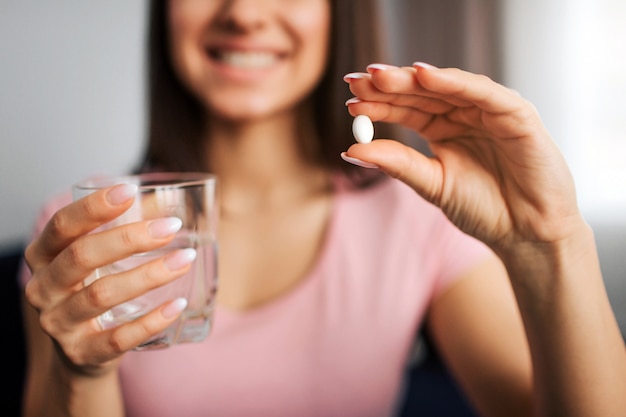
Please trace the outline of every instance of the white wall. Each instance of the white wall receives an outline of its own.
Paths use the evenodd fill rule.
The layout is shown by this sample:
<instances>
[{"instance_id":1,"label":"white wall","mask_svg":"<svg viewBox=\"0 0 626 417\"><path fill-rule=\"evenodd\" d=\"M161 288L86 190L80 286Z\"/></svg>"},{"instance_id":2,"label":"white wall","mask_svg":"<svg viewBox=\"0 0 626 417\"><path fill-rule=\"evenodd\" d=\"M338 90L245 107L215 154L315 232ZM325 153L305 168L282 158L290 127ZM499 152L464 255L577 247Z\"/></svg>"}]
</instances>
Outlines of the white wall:
<instances>
[{"instance_id":1,"label":"white wall","mask_svg":"<svg viewBox=\"0 0 626 417\"><path fill-rule=\"evenodd\" d=\"M143 142L143 51L145 15L145 1L131 0L79 1L1 0L0 5L0 152L0 247L22 242L30 233L32 222L43 201L84 176L96 173L115 173L128 171L138 158Z\"/></svg>"},{"instance_id":2,"label":"white wall","mask_svg":"<svg viewBox=\"0 0 626 417\"><path fill-rule=\"evenodd\" d=\"M626 112L623 102L626 92L626 2L622 0L504 0L505 10L503 25L505 35L504 70L508 85L518 90L535 104L571 166L579 192L579 200L584 213L591 222L602 225L615 224L626 226L626 150Z\"/></svg>"}]
</instances>

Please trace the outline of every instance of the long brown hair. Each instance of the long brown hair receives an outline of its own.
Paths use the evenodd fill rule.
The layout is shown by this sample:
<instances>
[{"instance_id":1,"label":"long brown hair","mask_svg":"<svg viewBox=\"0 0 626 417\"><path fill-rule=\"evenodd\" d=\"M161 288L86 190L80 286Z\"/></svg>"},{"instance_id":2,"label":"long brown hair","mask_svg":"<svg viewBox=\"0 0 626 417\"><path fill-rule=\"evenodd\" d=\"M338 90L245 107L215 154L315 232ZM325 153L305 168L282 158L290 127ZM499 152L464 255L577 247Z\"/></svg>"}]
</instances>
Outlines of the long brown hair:
<instances>
[{"instance_id":1,"label":"long brown hair","mask_svg":"<svg viewBox=\"0 0 626 417\"><path fill-rule=\"evenodd\" d=\"M354 142L351 132L352 117L348 113L344 103L351 95L347 85L342 78L348 72L363 71L366 65L373 62L384 62L385 33L381 19L382 13L376 0L330 0L331 4L331 31L328 62L325 74L310 96L319 143L315 155L310 155L316 162L330 169L343 171L359 185L370 184L380 177L376 171L362 169L343 162L338 155ZM172 171L211 171L203 152L204 140L204 110L195 97L181 84L172 67L168 49L167 26L167 0L152 0L150 7L148 38L148 140L146 152L140 170L158 169ZM386 124L376 127L378 137L393 137L392 128Z\"/></svg>"}]
</instances>

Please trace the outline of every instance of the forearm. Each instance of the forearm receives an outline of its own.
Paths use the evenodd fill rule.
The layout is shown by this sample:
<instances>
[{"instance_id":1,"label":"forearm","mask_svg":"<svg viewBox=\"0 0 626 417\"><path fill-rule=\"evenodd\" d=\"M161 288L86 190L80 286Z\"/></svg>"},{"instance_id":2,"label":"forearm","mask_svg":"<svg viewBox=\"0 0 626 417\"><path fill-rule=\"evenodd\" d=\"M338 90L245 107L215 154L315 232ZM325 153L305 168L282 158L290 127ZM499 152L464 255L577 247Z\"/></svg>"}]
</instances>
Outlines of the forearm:
<instances>
[{"instance_id":1,"label":"forearm","mask_svg":"<svg viewBox=\"0 0 626 417\"><path fill-rule=\"evenodd\" d=\"M122 397L117 372L113 370L99 376L88 376L72 371L62 362L54 348L51 338L43 333L39 325L37 314L31 307L24 303L24 325L27 344L27 365L23 404L23 417L86 416L101 416L120 417L124 415Z\"/></svg>"},{"instance_id":2,"label":"forearm","mask_svg":"<svg viewBox=\"0 0 626 417\"><path fill-rule=\"evenodd\" d=\"M604 287L592 231L587 225L578 228L574 236L566 241L548 245L528 244L519 245L517 251L501 254L510 276L523 319L532 355L535 389L536 410L539 416L604 417L623 416L626 405L626 350Z\"/></svg>"},{"instance_id":3,"label":"forearm","mask_svg":"<svg viewBox=\"0 0 626 417\"><path fill-rule=\"evenodd\" d=\"M86 416L95 417L101 416L114 417L124 417L123 402L117 377L115 373L102 377L97 378L84 376L70 375L66 369L60 369L58 365L52 365L50 372L42 375L39 382L31 381L27 390L24 405L24 417Z\"/></svg>"}]
</instances>

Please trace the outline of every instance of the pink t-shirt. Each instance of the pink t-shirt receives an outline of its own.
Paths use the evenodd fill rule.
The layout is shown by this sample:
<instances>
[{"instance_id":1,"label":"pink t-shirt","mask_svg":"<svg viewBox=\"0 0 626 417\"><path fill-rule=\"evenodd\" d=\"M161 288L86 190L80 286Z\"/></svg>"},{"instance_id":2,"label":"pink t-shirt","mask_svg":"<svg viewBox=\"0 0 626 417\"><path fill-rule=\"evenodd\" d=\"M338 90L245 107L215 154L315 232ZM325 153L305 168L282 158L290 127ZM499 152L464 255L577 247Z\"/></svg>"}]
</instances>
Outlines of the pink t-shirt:
<instances>
[{"instance_id":1,"label":"pink t-shirt","mask_svg":"<svg viewBox=\"0 0 626 417\"><path fill-rule=\"evenodd\" d=\"M120 372L128 417L190 417L197 416L314 417L387 416L393 413L401 390L403 373L412 344L432 298L446 289L462 273L491 254L485 245L462 233L449 222L439 209L426 202L400 181L391 179L366 190L350 190L339 181L330 224L324 246L314 267L298 285L282 297L252 311L238 312L217 306L211 335L201 343L178 345L164 350L127 353ZM40 229L54 211L69 201L67 196L48 205L38 223Z\"/></svg>"}]
</instances>

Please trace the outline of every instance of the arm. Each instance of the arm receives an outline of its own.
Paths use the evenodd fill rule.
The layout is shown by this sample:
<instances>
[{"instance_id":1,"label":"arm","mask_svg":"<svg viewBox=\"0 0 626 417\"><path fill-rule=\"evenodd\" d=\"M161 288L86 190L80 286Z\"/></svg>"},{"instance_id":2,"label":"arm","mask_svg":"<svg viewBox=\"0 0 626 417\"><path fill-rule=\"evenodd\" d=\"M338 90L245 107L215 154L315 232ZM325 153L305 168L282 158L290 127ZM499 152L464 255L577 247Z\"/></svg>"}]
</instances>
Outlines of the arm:
<instances>
[{"instance_id":1,"label":"arm","mask_svg":"<svg viewBox=\"0 0 626 417\"><path fill-rule=\"evenodd\" d=\"M625 348L603 284L592 231L586 224L581 223L575 233L567 239L549 245L531 244L514 254L503 254L521 311L533 356L538 409L543 411L542 415L601 416L620 416L626 409L626 381Z\"/></svg>"},{"instance_id":2,"label":"arm","mask_svg":"<svg viewBox=\"0 0 626 417\"><path fill-rule=\"evenodd\" d=\"M179 262L167 263L174 253L144 264L132 270L106 276L85 287L82 282L97 268L133 254L155 249L169 243L174 237L174 231L153 233L150 220L96 233L90 231L125 212L131 205L136 191L126 186L117 186L99 191L57 210L39 235L26 247L25 260L32 275L26 284L24 310L28 362L25 389L25 416L106 416L110 417L123 416L123 401L118 376L118 368L123 354L152 335L161 331L177 318L180 312L174 304L168 303L140 318L114 328L102 330L97 321L97 317L117 304L178 278L188 270L189 265Z\"/></svg>"},{"instance_id":3,"label":"arm","mask_svg":"<svg viewBox=\"0 0 626 417\"><path fill-rule=\"evenodd\" d=\"M537 416L621 416L626 407L626 350L604 288L592 232L578 210L573 180L565 161L550 137L534 107L514 92L484 77L454 69L439 69L418 63L412 67L370 67L369 73L347 77L351 90L360 100L349 103L350 114L366 114L374 120L402 124L416 131L427 140L435 157L429 158L395 141L377 140L369 144L355 144L347 152L350 157L375 165L387 173L404 181L425 198L438 206L461 230L480 239L493 249L506 268L527 336L533 372L533 407Z\"/></svg>"},{"instance_id":4,"label":"arm","mask_svg":"<svg viewBox=\"0 0 626 417\"><path fill-rule=\"evenodd\" d=\"M91 378L71 373L59 360L59 356L55 353L52 340L40 329L37 312L24 301L25 334L27 343L27 365L23 403L23 417L48 416L107 416L112 417L124 415L123 402L116 371L102 378Z\"/></svg>"},{"instance_id":5,"label":"arm","mask_svg":"<svg viewBox=\"0 0 626 417\"><path fill-rule=\"evenodd\" d=\"M454 284L433 300L427 318L427 324L431 338L447 367L476 410L484 417L519 417L532 415L532 371L529 350L520 316L506 272L501 262L495 257L462 274Z\"/></svg>"}]
</instances>

